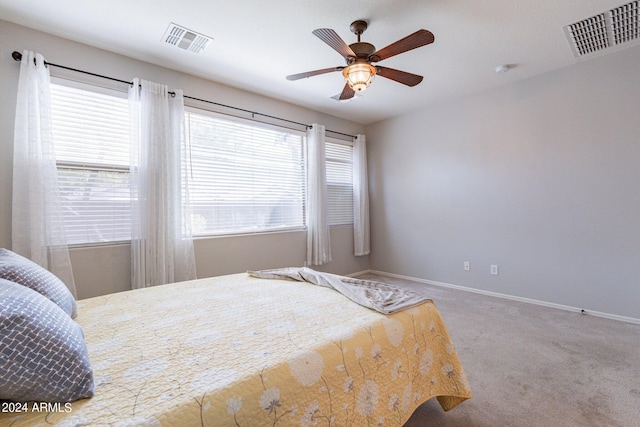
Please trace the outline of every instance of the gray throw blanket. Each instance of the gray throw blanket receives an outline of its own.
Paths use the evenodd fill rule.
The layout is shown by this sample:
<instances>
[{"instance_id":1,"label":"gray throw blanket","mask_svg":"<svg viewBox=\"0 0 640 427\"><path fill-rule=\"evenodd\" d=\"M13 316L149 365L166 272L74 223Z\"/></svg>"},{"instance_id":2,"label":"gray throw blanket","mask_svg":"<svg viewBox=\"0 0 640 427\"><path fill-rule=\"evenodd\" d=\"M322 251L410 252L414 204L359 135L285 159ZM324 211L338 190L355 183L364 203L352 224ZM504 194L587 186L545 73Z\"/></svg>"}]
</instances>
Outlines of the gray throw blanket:
<instances>
[{"instance_id":1,"label":"gray throw blanket","mask_svg":"<svg viewBox=\"0 0 640 427\"><path fill-rule=\"evenodd\" d=\"M341 293L353 301L363 306L384 314L390 314L431 300L414 291L402 288L389 284L346 277L328 273L318 272L312 269L304 267L300 268L292 267L288 268L253 271L247 271L250 276L267 279L279 279L309 282L316 285L331 288Z\"/></svg>"}]
</instances>

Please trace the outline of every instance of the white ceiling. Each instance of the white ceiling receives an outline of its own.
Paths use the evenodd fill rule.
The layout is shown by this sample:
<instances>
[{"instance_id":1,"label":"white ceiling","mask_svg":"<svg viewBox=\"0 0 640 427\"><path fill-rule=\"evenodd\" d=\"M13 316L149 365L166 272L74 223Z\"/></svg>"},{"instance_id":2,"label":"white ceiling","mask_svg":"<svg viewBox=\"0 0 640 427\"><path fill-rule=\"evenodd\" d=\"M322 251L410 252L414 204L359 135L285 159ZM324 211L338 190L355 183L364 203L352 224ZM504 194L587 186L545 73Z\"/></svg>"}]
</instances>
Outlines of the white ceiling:
<instances>
[{"instance_id":1,"label":"white ceiling","mask_svg":"<svg viewBox=\"0 0 640 427\"><path fill-rule=\"evenodd\" d=\"M484 90L576 63L563 31L564 26L627 3L623 0L341 0L304 1L298 0L134 0L87 1L83 0L0 0L0 18L5 20L118 53L299 105L364 124L439 104L453 98ZM379 64L424 76L424 82L411 88L378 76L361 98L342 103L329 98L341 91L344 83L341 73L332 73L296 81L286 81L286 75L345 64L343 58L311 33L316 28L332 28L349 44L357 40L349 29L350 23L358 19L369 21L369 27L361 39L373 44L379 49L421 28L429 30L436 36L433 44L387 59ZM202 53L194 54L162 42L163 35L171 22L214 38ZM496 74L495 67L510 63L513 67L508 73ZM55 63L55 53L47 51L46 56Z\"/></svg>"}]
</instances>

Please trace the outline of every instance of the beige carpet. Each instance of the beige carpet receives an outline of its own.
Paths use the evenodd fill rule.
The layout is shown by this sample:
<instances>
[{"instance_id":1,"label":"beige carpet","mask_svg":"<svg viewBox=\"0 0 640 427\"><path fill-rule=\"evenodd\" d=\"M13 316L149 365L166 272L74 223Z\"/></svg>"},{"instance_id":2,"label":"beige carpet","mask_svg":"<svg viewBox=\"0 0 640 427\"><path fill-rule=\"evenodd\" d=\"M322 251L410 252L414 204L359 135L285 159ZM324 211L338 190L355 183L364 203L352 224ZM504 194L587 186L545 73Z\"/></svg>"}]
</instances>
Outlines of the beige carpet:
<instances>
[{"instance_id":1,"label":"beige carpet","mask_svg":"<svg viewBox=\"0 0 640 427\"><path fill-rule=\"evenodd\" d=\"M474 397L445 414L434 398L418 408L404 427L449 426L537 426L603 426L640 427L640 325L632 324L445 288L372 274L366 274L358 277L390 283L400 284L422 291L434 300L449 330L469 380Z\"/></svg>"}]
</instances>

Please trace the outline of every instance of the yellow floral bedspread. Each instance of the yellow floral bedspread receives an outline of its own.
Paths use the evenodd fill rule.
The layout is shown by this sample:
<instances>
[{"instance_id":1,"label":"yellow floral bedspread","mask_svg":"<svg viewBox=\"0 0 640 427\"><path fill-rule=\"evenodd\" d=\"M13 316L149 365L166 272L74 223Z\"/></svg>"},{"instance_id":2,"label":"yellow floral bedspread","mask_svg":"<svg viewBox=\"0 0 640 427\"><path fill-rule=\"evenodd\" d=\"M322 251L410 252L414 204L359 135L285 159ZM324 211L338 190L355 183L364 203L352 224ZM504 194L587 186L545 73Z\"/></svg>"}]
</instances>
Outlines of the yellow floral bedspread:
<instances>
[{"instance_id":1,"label":"yellow floral bedspread","mask_svg":"<svg viewBox=\"0 0 640 427\"><path fill-rule=\"evenodd\" d=\"M446 411L472 396L470 388L445 326L434 304L430 301L388 317L357 305L335 291L306 283L252 278L245 274L235 274L119 293L79 301L79 314L76 320L83 328L94 372L96 396L50 412L0 413L0 425L127 426L401 426L421 403L435 396Z\"/></svg>"}]
</instances>

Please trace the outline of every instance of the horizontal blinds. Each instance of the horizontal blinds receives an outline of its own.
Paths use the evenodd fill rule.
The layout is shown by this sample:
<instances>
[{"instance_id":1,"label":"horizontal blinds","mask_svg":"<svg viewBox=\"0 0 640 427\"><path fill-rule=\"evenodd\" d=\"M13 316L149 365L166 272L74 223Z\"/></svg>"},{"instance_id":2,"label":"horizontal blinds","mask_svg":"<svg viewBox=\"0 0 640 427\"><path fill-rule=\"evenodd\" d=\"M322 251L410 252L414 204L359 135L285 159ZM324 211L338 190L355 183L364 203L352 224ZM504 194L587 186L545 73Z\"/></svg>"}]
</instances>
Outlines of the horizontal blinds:
<instances>
[{"instance_id":1,"label":"horizontal blinds","mask_svg":"<svg viewBox=\"0 0 640 427\"><path fill-rule=\"evenodd\" d=\"M191 155L189 195L192 209L192 226L194 235L243 233L304 227L305 188L305 175L303 138L301 134L257 126L253 123L222 119L214 116L188 112L186 121L190 138Z\"/></svg>"},{"instance_id":2,"label":"horizontal blinds","mask_svg":"<svg viewBox=\"0 0 640 427\"><path fill-rule=\"evenodd\" d=\"M130 240L130 224L129 137L129 119L128 104L125 98L54 84L51 88L52 116L52 131L59 174L58 178L68 243L77 244Z\"/></svg>"},{"instance_id":3,"label":"horizontal blinds","mask_svg":"<svg viewBox=\"0 0 640 427\"><path fill-rule=\"evenodd\" d=\"M186 112L186 120L191 150L189 167L193 230L195 235L231 234L278 230L304 227L305 199L305 184L304 135L300 133L238 120L225 119L205 113ZM126 98L77 88L53 84L52 89L52 127L59 173L59 183L69 244L122 241L130 239L129 112ZM328 140L326 147L328 196L330 225L351 224L353 218L352 147Z\"/></svg>"},{"instance_id":4,"label":"horizontal blinds","mask_svg":"<svg viewBox=\"0 0 640 427\"><path fill-rule=\"evenodd\" d=\"M52 85L52 127L58 162L70 162L86 164L122 167L128 169L130 163L129 144L129 112L127 99L105 94L59 85Z\"/></svg>"},{"instance_id":5,"label":"horizontal blinds","mask_svg":"<svg viewBox=\"0 0 640 427\"><path fill-rule=\"evenodd\" d=\"M68 243L75 244L121 241L131 240L130 192L129 173L103 170L92 170L58 167L58 178Z\"/></svg>"},{"instance_id":6,"label":"horizontal blinds","mask_svg":"<svg viewBox=\"0 0 640 427\"><path fill-rule=\"evenodd\" d=\"M326 150L326 169L329 221L330 225L353 224L353 162L352 160L353 150L352 146L327 141L325 146Z\"/></svg>"}]
</instances>

